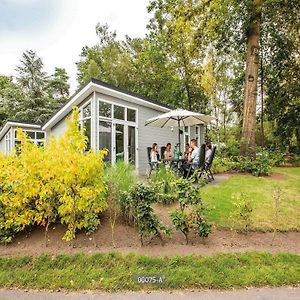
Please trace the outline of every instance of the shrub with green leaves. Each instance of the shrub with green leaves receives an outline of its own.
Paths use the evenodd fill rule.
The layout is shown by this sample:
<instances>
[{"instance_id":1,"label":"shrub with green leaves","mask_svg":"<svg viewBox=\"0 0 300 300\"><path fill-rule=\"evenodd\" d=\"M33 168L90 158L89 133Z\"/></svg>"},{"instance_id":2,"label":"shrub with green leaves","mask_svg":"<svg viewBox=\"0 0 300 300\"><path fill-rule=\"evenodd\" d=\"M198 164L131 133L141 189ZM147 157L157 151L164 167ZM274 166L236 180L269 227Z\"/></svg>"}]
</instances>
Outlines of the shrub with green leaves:
<instances>
[{"instance_id":1,"label":"shrub with green leaves","mask_svg":"<svg viewBox=\"0 0 300 300\"><path fill-rule=\"evenodd\" d=\"M123 213L125 217L126 216L128 223L133 224L136 226L139 232L141 243L143 245L145 237L158 237L163 243L162 234L170 235L170 230L165 226L161 224L158 218L155 214L151 205L153 203L157 200L155 191L152 187L142 183L139 183L131 188L129 192L125 193L126 197L124 198L126 203L123 207L124 211Z\"/></svg>"},{"instance_id":2,"label":"shrub with green leaves","mask_svg":"<svg viewBox=\"0 0 300 300\"><path fill-rule=\"evenodd\" d=\"M116 222L119 216L124 212L126 203L126 197L125 192L129 191L138 181L133 165L127 163L123 161L117 161L116 164L107 168L105 174L105 179L107 183L107 189L106 198L108 202L108 208L109 218L111 229L111 234L112 244L114 248L116 246L115 237L115 228Z\"/></svg>"},{"instance_id":3,"label":"shrub with green leaves","mask_svg":"<svg viewBox=\"0 0 300 300\"><path fill-rule=\"evenodd\" d=\"M238 167L238 163L230 157L227 157L215 156L211 169L213 173L222 173L232 171L237 169Z\"/></svg>"},{"instance_id":4,"label":"shrub with green leaves","mask_svg":"<svg viewBox=\"0 0 300 300\"><path fill-rule=\"evenodd\" d=\"M240 160L239 167L241 171L248 172L256 176L266 175L270 175L272 167L273 167L274 163L268 151L262 151L256 155L256 159L255 160L248 158L241 158Z\"/></svg>"},{"instance_id":5,"label":"shrub with green leaves","mask_svg":"<svg viewBox=\"0 0 300 300\"><path fill-rule=\"evenodd\" d=\"M199 203L201 204L196 205L193 210L193 224L195 225L197 233L200 237L204 238L208 237L212 230L212 228L211 224L208 223L205 217L206 211L207 210L204 206L203 203Z\"/></svg>"},{"instance_id":6,"label":"shrub with green leaves","mask_svg":"<svg viewBox=\"0 0 300 300\"><path fill-rule=\"evenodd\" d=\"M179 209L171 210L170 216L173 224L176 229L184 234L187 245L189 241L188 237L191 230L196 230L199 236L203 238L207 237L211 232L211 225L206 221L205 214L205 208L200 196L200 187L193 184L191 180L182 178L181 178L176 181L177 191L177 198L179 202Z\"/></svg>"}]
</instances>

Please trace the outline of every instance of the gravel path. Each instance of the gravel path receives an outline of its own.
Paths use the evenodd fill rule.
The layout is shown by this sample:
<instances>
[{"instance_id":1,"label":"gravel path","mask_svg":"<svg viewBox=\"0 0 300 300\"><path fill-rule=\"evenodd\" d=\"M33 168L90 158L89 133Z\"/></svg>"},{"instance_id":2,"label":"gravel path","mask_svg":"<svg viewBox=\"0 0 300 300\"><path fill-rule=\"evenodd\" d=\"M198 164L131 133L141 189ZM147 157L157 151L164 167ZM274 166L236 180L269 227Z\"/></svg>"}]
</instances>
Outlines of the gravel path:
<instances>
[{"instance_id":1,"label":"gravel path","mask_svg":"<svg viewBox=\"0 0 300 300\"><path fill-rule=\"evenodd\" d=\"M300 287L295 288L287 287L282 288L266 288L229 291L207 291L179 292L181 291L173 292L153 292L149 293L143 292L139 292L111 293L113 294L105 293L96 293L92 292L78 293L48 292L32 291L8 290L0 289L0 300L41 300L39 299L47 300L70 300L68 299L77 300L157 300L161 299L166 300L180 300L184 299L191 300L256 300L300 300Z\"/></svg>"}]
</instances>

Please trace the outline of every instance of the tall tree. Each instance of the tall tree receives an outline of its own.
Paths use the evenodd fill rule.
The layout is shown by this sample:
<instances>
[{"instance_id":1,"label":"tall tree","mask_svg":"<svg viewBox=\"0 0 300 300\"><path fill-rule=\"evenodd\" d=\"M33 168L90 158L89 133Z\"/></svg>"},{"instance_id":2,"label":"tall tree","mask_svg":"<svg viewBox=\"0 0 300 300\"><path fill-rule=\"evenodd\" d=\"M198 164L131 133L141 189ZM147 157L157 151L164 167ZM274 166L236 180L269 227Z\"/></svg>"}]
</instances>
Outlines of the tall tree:
<instances>
[{"instance_id":1,"label":"tall tree","mask_svg":"<svg viewBox=\"0 0 300 300\"><path fill-rule=\"evenodd\" d=\"M56 67L55 68L54 74L50 76L48 80L48 84L47 88L50 98L53 98L54 102L56 102L56 106L58 107L65 103L69 97L69 92L70 86L68 82L69 78L68 74L64 68L60 68Z\"/></svg>"},{"instance_id":2,"label":"tall tree","mask_svg":"<svg viewBox=\"0 0 300 300\"><path fill-rule=\"evenodd\" d=\"M260 28L262 21L262 8L263 0L253 0L253 2L249 4L250 19L248 26L246 29L246 38L247 48L245 80L244 99L243 119L242 136L242 140L240 153L245 156L250 154L252 157L256 157L256 142L255 138L256 128L256 111L257 91L258 79L259 57Z\"/></svg>"},{"instance_id":3,"label":"tall tree","mask_svg":"<svg viewBox=\"0 0 300 300\"><path fill-rule=\"evenodd\" d=\"M198 13L200 8L199 3L202 1L170 0L165 0L155 1L151 1L147 9L155 15L151 20L148 27L152 36L159 38L163 41L162 45L165 49L172 64L180 78L182 94L181 105L191 110L195 110L207 112L207 98L204 93L201 83L202 63L205 56L203 50L203 41L199 35L199 28L203 24L200 13Z\"/></svg>"},{"instance_id":4,"label":"tall tree","mask_svg":"<svg viewBox=\"0 0 300 300\"><path fill-rule=\"evenodd\" d=\"M69 93L68 76L65 70L61 68L55 68L54 74L50 76L44 71L42 59L34 51L30 50L23 53L22 57L19 64L16 69L17 73L16 81L13 77L0 76L0 123L2 123L8 119L31 122L40 123L44 122L53 112L67 100Z\"/></svg>"},{"instance_id":5,"label":"tall tree","mask_svg":"<svg viewBox=\"0 0 300 300\"><path fill-rule=\"evenodd\" d=\"M25 97L25 95L21 88L15 83L13 82L13 78L8 76L0 75L0 126L2 126L6 119L15 119L15 116L18 111L20 111L20 106L21 100L22 102Z\"/></svg>"}]
</instances>

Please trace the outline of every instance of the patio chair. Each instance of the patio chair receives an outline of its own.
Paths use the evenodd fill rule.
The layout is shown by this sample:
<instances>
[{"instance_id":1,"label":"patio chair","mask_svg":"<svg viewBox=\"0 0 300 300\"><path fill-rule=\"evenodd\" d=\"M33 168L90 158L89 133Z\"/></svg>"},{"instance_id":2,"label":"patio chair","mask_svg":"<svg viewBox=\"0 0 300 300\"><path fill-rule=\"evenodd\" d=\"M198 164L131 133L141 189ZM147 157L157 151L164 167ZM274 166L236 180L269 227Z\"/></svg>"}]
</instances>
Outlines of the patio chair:
<instances>
[{"instance_id":1,"label":"patio chair","mask_svg":"<svg viewBox=\"0 0 300 300\"><path fill-rule=\"evenodd\" d=\"M161 160L164 160L164 153L166 150L166 146L162 146L161 149Z\"/></svg>"},{"instance_id":2,"label":"patio chair","mask_svg":"<svg viewBox=\"0 0 300 300\"><path fill-rule=\"evenodd\" d=\"M201 177L204 171L205 153L205 144L202 144L200 148L199 159L198 163L197 165L193 164L191 164L187 174L187 178L191 175L192 171L198 171L197 178L197 180Z\"/></svg>"},{"instance_id":3,"label":"patio chair","mask_svg":"<svg viewBox=\"0 0 300 300\"><path fill-rule=\"evenodd\" d=\"M150 168L148 176L150 177L151 174L154 169L155 171L158 167L158 164L156 163L152 163L151 160L151 152L152 148L151 147L147 147L147 151L148 163ZM158 158L159 160L159 157Z\"/></svg>"},{"instance_id":4,"label":"patio chair","mask_svg":"<svg viewBox=\"0 0 300 300\"><path fill-rule=\"evenodd\" d=\"M204 170L207 175L208 181L215 180L211 170L211 168L215 155L216 149L216 145L214 148L213 146L212 152L208 160L204 165Z\"/></svg>"}]
</instances>

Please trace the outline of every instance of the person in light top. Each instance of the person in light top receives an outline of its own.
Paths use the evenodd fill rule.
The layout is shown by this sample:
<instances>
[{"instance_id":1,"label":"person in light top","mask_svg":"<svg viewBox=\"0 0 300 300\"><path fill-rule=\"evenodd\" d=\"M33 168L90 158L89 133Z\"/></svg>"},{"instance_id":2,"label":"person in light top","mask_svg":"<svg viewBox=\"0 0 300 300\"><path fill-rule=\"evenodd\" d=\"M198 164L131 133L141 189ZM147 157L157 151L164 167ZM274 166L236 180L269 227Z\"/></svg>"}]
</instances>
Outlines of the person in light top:
<instances>
[{"instance_id":1,"label":"person in light top","mask_svg":"<svg viewBox=\"0 0 300 300\"><path fill-rule=\"evenodd\" d=\"M158 163L158 156L157 143L153 143L152 146L152 148L150 154L150 162L155 165L156 164Z\"/></svg>"},{"instance_id":2,"label":"person in light top","mask_svg":"<svg viewBox=\"0 0 300 300\"><path fill-rule=\"evenodd\" d=\"M207 142L209 143L206 143L205 148L205 163L208 163L210 157L212 153L212 148L211 150L212 146L211 143Z\"/></svg>"},{"instance_id":3,"label":"person in light top","mask_svg":"<svg viewBox=\"0 0 300 300\"><path fill-rule=\"evenodd\" d=\"M192 139L191 142L191 152L189 156L188 157L188 162L192 163L195 166L197 166L199 162L200 149L199 148L197 145L197 141L196 139Z\"/></svg>"}]
</instances>

